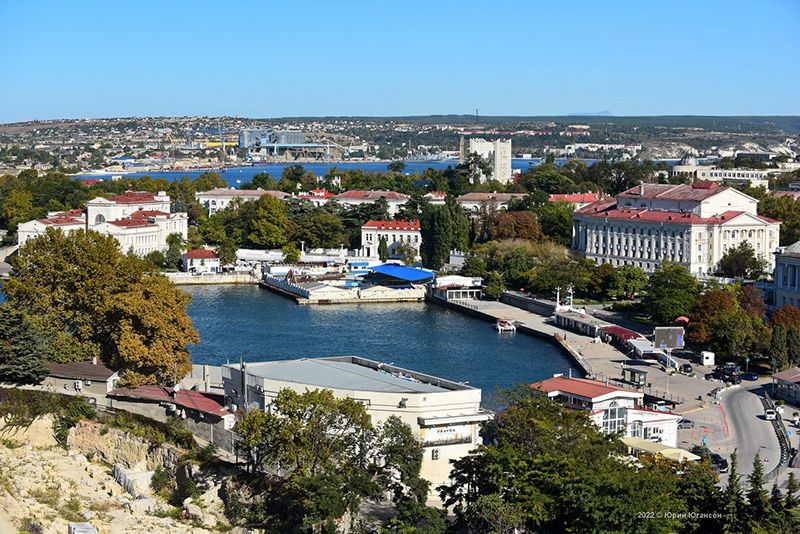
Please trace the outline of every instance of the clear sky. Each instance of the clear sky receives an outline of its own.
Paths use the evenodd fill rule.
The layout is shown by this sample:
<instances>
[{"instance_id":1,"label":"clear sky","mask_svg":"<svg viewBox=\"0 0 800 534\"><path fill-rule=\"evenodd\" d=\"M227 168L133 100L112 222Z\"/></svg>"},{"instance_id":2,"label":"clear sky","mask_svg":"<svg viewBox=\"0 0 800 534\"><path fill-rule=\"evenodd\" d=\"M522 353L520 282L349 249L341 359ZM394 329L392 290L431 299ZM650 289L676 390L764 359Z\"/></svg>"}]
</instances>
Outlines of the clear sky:
<instances>
[{"instance_id":1,"label":"clear sky","mask_svg":"<svg viewBox=\"0 0 800 534\"><path fill-rule=\"evenodd\" d=\"M0 122L55 118L131 116L234 115L252 117L359 115L412 115L471 113L478 107L481 115L548 115L608 111L616 115L692 114L701 115L800 115L800 0L535 1L471 0L273 1L44 1L0 0Z\"/></svg>"}]
</instances>

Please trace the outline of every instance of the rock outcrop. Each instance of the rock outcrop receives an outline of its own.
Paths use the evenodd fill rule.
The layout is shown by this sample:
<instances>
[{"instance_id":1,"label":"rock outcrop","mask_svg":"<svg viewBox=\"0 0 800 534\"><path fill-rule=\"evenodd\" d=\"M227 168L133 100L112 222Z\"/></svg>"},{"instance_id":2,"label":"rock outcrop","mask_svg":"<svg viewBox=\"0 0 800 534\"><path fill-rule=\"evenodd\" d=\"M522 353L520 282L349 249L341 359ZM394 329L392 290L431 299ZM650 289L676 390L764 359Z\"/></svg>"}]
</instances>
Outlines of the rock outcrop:
<instances>
[{"instance_id":1,"label":"rock outcrop","mask_svg":"<svg viewBox=\"0 0 800 534\"><path fill-rule=\"evenodd\" d=\"M85 455L93 455L102 462L112 465L119 464L128 469L151 471L161 465L173 471L181 462L181 454L178 448L168 444L155 445L142 438L114 428L109 428L97 423L82 421L71 430L67 442L69 450L79 452Z\"/></svg>"}]
</instances>

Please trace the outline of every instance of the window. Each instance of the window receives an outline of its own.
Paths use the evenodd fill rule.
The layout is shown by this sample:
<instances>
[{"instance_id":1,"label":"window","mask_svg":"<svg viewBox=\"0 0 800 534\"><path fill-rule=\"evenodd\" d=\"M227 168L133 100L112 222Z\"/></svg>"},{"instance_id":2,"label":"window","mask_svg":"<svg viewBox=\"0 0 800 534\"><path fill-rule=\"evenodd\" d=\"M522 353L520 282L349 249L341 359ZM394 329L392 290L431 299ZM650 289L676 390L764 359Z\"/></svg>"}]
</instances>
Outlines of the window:
<instances>
[{"instance_id":1,"label":"window","mask_svg":"<svg viewBox=\"0 0 800 534\"><path fill-rule=\"evenodd\" d=\"M439 449L432 449L431 452L431 459L434 461L438 460L440 456L440 452Z\"/></svg>"},{"instance_id":2,"label":"window","mask_svg":"<svg viewBox=\"0 0 800 534\"><path fill-rule=\"evenodd\" d=\"M626 412L624 407L618 407L618 403L613 400L610 404L608 409L604 410L603 417L603 431L609 433L615 433L625 429L625 424Z\"/></svg>"}]
</instances>

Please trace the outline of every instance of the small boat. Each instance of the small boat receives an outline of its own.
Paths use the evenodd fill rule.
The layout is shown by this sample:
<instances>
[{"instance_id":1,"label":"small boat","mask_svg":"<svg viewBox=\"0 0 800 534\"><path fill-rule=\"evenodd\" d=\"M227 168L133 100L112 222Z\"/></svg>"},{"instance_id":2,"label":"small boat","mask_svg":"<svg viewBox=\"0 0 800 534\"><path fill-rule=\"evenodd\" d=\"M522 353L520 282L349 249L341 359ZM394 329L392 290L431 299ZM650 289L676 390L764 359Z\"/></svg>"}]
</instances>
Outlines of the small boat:
<instances>
[{"instance_id":1,"label":"small boat","mask_svg":"<svg viewBox=\"0 0 800 534\"><path fill-rule=\"evenodd\" d=\"M493 327L500 333L512 333L516 332L516 327L512 321L507 319L498 319Z\"/></svg>"}]
</instances>

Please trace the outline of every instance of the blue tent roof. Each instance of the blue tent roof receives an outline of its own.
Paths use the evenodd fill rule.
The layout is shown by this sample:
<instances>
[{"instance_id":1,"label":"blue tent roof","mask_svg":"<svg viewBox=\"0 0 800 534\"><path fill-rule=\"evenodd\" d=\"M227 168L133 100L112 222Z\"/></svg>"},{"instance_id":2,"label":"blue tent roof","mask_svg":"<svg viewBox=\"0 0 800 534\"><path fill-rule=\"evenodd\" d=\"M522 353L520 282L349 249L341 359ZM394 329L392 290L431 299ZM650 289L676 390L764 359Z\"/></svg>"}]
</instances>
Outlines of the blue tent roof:
<instances>
[{"instance_id":1,"label":"blue tent roof","mask_svg":"<svg viewBox=\"0 0 800 534\"><path fill-rule=\"evenodd\" d=\"M417 282L433 278L433 273L420 269L399 265L385 264L370 268L373 272L410 282Z\"/></svg>"}]
</instances>

